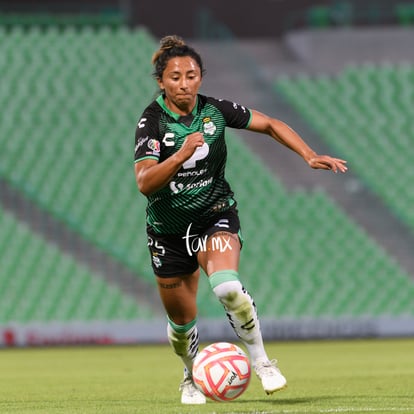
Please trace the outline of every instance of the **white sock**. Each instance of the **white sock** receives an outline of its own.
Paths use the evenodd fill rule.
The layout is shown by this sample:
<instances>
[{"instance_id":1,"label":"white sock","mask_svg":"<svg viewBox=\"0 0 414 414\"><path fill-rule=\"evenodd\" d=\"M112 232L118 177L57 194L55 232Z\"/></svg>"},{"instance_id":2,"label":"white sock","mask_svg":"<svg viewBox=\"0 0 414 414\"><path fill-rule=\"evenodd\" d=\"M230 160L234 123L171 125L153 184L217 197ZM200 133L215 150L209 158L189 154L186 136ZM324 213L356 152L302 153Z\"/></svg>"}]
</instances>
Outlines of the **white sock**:
<instances>
[{"instance_id":1,"label":"white sock","mask_svg":"<svg viewBox=\"0 0 414 414\"><path fill-rule=\"evenodd\" d=\"M220 271L212 274L209 279L214 292L224 307L230 323L238 337L239 337L246 347L253 363L255 363L259 360L268 360L264 347L260 326L255 305L253 299L238 279L237 271Z\"/></svg>"},{"instance_id":2,"label":"white sock","mask_svg":"<svg viewBox=\"0 0 414 414\"><path fill-rule=\"evenodd\" d=\"M192 372L193 362L198 352L199 344L199 337L196 323L196 319L185 325L178 325L170 320L168 321L167 332L169 342L177 355L181 357L187 371L191 374Z\"/></svg>"}]
</instances>

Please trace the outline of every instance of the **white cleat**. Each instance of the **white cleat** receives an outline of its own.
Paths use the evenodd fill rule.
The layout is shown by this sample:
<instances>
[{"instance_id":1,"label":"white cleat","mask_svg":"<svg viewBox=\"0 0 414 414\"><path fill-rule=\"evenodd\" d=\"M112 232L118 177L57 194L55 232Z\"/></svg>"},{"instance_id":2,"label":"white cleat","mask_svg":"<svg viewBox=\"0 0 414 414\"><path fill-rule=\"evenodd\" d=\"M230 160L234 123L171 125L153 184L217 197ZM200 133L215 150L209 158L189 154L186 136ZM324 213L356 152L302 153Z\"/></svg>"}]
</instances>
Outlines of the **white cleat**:
<instances>
[{"instance_id":1,"label":"white cleat","mask_svg":"<svg viewBox=\"0 0 414 414\"><path fill-rule=\"evenodd\" d=\"M277 366L277 360L273 360L271 361L263 361L257 362L254 366L255 371L259 379L261 380L264 391L269 395L286 387L287 385L287 381L285 377L281 373Z\"/></svg>"},{"instance_id":2,"label":"white cleat","mask_svg":"<svg viewBox=\"0 0 414 414\"><path fill-rule=\"evenodd\" d=\"M181 397L181 404L206 404L206 398L202 392L198 390L193 381L191 376L187 375L181 383L179 389L182 392Z\"/></svg>"}]
</instances>

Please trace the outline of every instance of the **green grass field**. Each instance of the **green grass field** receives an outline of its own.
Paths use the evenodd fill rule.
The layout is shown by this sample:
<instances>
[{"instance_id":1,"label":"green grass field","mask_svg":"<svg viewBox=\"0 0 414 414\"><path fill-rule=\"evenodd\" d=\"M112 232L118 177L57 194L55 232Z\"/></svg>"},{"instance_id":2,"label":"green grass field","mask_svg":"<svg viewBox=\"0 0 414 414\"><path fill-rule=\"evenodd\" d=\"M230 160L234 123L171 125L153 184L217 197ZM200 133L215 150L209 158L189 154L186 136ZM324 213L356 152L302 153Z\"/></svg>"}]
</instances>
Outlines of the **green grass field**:
<instances>
[{"instance_id":1,"label":"green grass field","mask_svg":"<svg viewBox=\"0 0 414 414\"><path fill-rule=\"evenodd\" d=\"M266 343L269 356L278 358L280 367L288 379L288 388L271 396L264 393L257 378L253 378L247 391L238 399L229 403L208 402L205 406L181 406L178 387L182 374L181 363L168 346L99 347L51 348L0 350L0 413L109 413L143 413L147 414L170 413L287 413L414 413L414 339L395 340L368 340Z\"/></svg>"}]
</instances>

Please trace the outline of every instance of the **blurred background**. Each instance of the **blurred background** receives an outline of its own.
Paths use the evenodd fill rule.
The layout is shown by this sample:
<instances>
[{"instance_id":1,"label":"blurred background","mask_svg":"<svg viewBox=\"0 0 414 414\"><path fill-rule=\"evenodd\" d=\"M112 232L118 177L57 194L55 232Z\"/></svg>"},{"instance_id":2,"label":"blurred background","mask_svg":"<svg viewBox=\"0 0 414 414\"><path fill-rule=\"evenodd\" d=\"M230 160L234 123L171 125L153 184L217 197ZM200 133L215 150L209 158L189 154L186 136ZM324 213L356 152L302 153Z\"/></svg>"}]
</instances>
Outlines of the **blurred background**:
<instances>
[{"instance_id":1,"label":"blurred background","mask_svg":"<svg viewBox=\"0 0 414 414\"><path fill-rule=\"evenodd\" d=\"M166 342L166 320L156 289L146 245L145 224L146 199L136 189L133 171L134 130L141 113L157 92L150 61L161 36L177 33L200 52L207 70L201 93L226 98L286 121L317 151L348 160L349 172L345 175L310 170L300 158L264 135L228 130L229 160L227 174L238 200L245 242L240 269L241 280L256 300L265 340L414 336L414 141L414 1L408 1L206 0L202 2L188 1L77 0L71 1L0 1L0 143L0 346L22 346L61 344ZM201 340L234 339L223 310L203 278L198 295Z\"/></svg>"}]
</instances>

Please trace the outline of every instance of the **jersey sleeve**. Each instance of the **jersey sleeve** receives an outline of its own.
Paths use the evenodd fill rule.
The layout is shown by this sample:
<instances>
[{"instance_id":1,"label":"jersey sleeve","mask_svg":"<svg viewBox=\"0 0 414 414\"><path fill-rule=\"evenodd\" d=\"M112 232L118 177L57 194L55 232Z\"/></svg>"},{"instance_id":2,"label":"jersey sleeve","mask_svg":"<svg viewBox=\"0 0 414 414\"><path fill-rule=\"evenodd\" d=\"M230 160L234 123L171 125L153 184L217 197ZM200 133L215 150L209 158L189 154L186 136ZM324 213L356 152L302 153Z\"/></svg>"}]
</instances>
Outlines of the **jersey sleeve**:
<instances>
[{"instance_id":1,"label":"jersey sleeve","mask_svg":"<svg viewBox=\"0 0 414 414\"><path fill-rule=\"evenodd\" d=\"M226 121L227 126L232 128L239 129L245 129L250 125L252 115L251 110L234 102L222 99L209 98L213 101L212 103L219 109L223 116Z\"/></svg>"},{"instance_id":2,"label":"jersey sleeve","mask_svg":"<svg viewBox=\"0 0 414 414\"><path fill-rule=\"evenodd\" d=\"M153 112L147 108L142 115L137 125L135 135L135 154L134 159L135 163L145 159L152 159L159 160L161 147L159 139L158 126L158 122L157 118Z\"/></svg>"}]
</instances>

